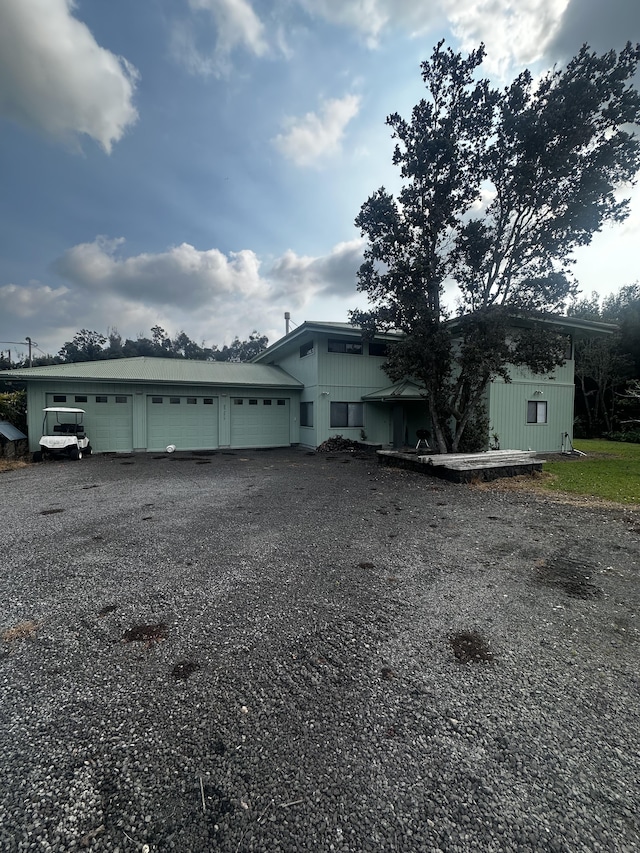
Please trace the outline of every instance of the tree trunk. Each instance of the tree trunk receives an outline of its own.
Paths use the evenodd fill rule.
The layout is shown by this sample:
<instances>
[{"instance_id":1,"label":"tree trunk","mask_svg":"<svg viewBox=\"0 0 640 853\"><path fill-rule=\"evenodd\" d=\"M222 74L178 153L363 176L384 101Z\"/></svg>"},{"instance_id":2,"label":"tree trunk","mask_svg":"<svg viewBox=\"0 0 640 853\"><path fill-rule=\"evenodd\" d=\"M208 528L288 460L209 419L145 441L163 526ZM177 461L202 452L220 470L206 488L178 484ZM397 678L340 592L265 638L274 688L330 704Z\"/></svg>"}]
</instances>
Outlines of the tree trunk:
<instances>
[{"instance_id":1,"label":"tree trunk","mask_svg":"<svg viewBox=\"0 0 640 853\"><path fill-rule=\"evenodd\" d=\"M429 395L429 411L432 423L434 436L437 447L440 454L447 454L449 451L438 408L433 401L435 396L431 393Z\"/></svg>"}]
</instances>

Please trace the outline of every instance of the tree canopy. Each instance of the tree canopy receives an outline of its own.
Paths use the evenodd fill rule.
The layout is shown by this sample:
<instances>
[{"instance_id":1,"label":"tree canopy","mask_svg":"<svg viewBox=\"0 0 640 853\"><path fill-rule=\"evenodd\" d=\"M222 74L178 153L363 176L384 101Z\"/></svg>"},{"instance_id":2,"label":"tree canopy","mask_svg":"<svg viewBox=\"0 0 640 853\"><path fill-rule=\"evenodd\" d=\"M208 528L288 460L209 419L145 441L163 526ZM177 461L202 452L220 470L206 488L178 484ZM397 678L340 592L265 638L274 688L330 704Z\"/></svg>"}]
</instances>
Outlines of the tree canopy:
<instances>
[{"instance_id":1,"label":"tree canopy","mask_svg":"<svg viewBox=\"0 0 640 853\"><path fill-rule=\"evenodd\" d=\"M268 347L268 338L254 330L247 340L241 340L236 336L230 345L206 347L195 342L182 330L172 338L161 326L157 325L151 328L151 337L147 337L141 332L136 339L123 339L116 329L109 330L107 336L98 331L82 329L75 334L71 341L67 341L55 356L42 356L33 359L33 365L76 362L144 356L151 357L178 358L197 360L242 362L250 360ZM15 366L27 366L6 363L6 369Z\"/></svg>"},{"instance_id":2,"label":"tree canopy","mask_svg":"<svg viewBox=\"0 0 640 853\"><path fill-rule=\"evenodd\" d=\"M393 159L403 181L397 199L382 186L364 203L355 222L368 242L358 277L358 289L368 295L371 309L351 312L351 319L368 331L393 328L404 332L403 340L393 348L385 369L393 380L410 374L423 382L436 442L441 452L462 449L469 424L482 417L482 406L488 383L499 376L509 382L509 365L523 365L544 374L563 361L564 340L539 319L563 311L578 287L571 273L573 249L587 244L606 221L623 221L629 206L615 191L633 181L640 164L640 145L632 127L640 122L640 96L631 83L640 61L640 44L598 56L585 45L564 69L548 71L536 84L527 70L501 91L477 73L486 54L483 44L466 57L439 43L421 67L427 95L415 106L408 121L396 113L386 119L396 143ZM457 287L457 318L450 315L444 299L445 286Z\"/></svg>"}]
</instances>

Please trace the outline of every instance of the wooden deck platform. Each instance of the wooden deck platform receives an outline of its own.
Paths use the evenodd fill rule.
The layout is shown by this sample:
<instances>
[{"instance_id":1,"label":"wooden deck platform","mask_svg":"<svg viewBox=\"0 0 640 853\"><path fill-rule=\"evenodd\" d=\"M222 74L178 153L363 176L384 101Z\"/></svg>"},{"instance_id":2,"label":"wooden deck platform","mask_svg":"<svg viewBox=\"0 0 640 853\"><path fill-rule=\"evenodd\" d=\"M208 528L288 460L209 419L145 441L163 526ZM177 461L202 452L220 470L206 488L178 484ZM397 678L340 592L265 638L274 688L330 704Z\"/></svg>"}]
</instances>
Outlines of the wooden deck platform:
<instances>
[{"instance_id":1,"label":"wooden deck platform","mask_svg":"<svg viewBox=\"0 0 640 853\"><path fill-rule=\"evenodd\" d=\"M487 481L541 471L544 460L539 458L535 451L502 450L471 454L424 455L414 452L379 450L377 453L379 464L413 470L458 483L470 482L474 480Z\"/></svg>"}]
</instances>

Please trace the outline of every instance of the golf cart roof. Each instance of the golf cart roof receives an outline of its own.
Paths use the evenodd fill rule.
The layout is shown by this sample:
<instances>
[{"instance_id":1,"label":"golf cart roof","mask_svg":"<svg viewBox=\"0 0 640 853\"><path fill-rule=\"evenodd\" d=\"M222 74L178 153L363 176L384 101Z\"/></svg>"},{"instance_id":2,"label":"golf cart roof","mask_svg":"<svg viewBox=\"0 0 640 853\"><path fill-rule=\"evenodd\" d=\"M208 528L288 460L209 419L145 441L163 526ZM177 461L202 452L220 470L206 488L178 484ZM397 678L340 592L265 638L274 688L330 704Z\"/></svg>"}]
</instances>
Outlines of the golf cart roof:
<instances>
[{"instance_id":1,"label":"golf cart roof","mask_svg":"<svg viewBox=\"0 0 640 853\"><path fill-rule=\"evenodd\" d=\"M48 407L43 409L44 412L50 412L68 414L84 414L85 410L79 408L59 407Z\"/></svg>"}]
</instances>

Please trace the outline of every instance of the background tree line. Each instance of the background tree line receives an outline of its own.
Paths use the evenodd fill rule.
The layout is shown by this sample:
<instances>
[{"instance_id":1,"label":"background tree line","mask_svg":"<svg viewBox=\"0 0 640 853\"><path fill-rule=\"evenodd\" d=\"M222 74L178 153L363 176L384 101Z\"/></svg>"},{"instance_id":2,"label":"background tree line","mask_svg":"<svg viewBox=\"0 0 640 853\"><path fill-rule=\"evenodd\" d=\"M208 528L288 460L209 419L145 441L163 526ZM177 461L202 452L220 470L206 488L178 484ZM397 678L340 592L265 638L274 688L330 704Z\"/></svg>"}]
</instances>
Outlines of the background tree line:
<instances>
[{"instance_id":1,"label":"background tree line","mask_svg":"<svg viewBox=\"0 0 640 853\"><path fill-rule=\"evenodd\" d=\"M568 314L576 317L615 324L618 328L616 333L610 337L579 339L575 344L576 421L574 427L575 437L590 437L605 436L640 442L640 402L637 389L640 378L640 284L636 283L621 288L618 292L601 299L596 293L576 300L569 306Z\"/></svg>"},{"instance_id":2,"label":"background tree line","mask_svg":"<svg viewBox=\"0 0 640 853\"><path fill-rule=\"evenodd\" d=\"M76 333L71 341L67 341L55 356L50 355L34 356L31 361L34 366L136 357L142 356L212 361L241 362L249 361L268 346L268 338L254 330L247 340L241 340L236 336L230 345L206 347L195 342L182 330L172 338L160 325L151 328L151 338L140 333L136 339L128 338L124 340L116 329L112 329L105 335L97 331L82 329ZM0 358L0 369L8 369L28 366L26 358L10 362L3 352Z\"/></svg>"}]
</instances>

